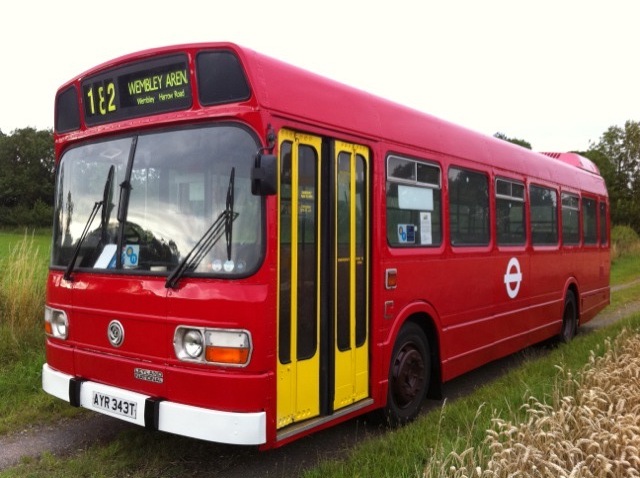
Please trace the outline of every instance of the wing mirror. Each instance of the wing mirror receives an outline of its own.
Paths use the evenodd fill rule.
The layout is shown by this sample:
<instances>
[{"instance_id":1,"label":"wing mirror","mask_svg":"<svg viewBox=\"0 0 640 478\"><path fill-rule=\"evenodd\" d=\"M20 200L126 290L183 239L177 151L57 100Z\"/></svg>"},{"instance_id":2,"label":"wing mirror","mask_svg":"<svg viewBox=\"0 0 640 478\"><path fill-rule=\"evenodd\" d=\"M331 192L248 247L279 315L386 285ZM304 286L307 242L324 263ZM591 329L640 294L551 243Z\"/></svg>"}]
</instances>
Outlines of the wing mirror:
<instances>
[{"instance_id":1,"label":"wing mirror","mask_svg":"<svg viewBox=\"0 0 640 478\"><path fill-rule=\"evenodd\" d=\"M277 194L277 159L275 155L258 153L255 158L255 162L251 174L251 191L253 195L265 196Z\"/></svg>"}]
</instances>

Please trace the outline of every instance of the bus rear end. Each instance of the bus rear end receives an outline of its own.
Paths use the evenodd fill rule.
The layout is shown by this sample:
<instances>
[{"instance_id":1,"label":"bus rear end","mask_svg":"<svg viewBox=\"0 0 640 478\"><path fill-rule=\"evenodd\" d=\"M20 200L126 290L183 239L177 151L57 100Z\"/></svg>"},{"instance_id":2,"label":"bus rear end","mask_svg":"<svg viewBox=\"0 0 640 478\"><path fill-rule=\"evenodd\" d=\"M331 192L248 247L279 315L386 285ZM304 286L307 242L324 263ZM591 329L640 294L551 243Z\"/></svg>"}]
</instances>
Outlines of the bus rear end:
<instances>
[{"instance_id":1,"label":"bus rear end","mask_svg":"<svg viewBox=\"0 0 640 478\"><path fill-rule=\"evenodd\" d=\"M275 301L273 273L266 245L265 197L251 193L255 155L263 147L256 131L264 131L238 57L227 47L203 49L176 49L126 57L92 70L61 88L56 101L56 138L57 176L51 264L48 281L45 319L47 361L43 368L43 389L70 403L143 426L206 440L245 445L263 445L268 441L267 419L275 388L273 369Z\"/></svg>"}]
</instances>

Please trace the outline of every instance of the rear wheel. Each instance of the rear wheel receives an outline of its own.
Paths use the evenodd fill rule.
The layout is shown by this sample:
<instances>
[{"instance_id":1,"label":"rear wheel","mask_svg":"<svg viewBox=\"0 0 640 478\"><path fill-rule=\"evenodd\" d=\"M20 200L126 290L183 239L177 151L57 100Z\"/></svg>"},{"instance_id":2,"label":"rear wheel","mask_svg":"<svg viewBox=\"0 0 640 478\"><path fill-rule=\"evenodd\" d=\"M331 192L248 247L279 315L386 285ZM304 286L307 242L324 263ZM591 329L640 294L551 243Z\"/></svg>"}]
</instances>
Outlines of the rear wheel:
<instances>
[{"instance_id":1,"label":"rear wheel","mask_svg":"<svg viewBox=\"0 0 640 478\"><path fill-rule=\"evenodd\" d=\"M413 323L408 323L401 329L394 346L389 373L389 381L387 403L385 413L388 423L394 426L402 425L411 421L418 415L429 387L431 364L428 342L424 333L420 327Z\"/></svg>"},{"instance_id":2,"label":"rear wheel","mask_svg":"<svg viewBox=\"0 0 640 478\"><path fill-rule=\"evenodd\" d=\"M562 328L558 338L561 342L566 343L570 342L575 337L577 328L577 308L575 295L572 291L568 291L565 300L564 306Z\"/></svg>"}]
</instances>

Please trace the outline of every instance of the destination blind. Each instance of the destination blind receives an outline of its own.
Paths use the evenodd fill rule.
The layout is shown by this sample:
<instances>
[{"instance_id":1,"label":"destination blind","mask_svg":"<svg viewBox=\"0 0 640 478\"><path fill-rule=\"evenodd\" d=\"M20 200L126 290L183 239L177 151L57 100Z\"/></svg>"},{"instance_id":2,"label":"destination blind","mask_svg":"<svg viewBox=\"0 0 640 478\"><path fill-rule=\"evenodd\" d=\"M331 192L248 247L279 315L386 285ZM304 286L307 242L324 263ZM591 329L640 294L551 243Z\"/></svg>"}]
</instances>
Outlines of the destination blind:
<instances>
[{"instance_id":1,"label":"destination blind","mask_svg":"<svg viewBox=\"0 0 640 478\"><path fill-rule=\"evenodd\" d=\"M173 55L168 57L138 63L115 69L92 77L82 82L85 121L87 125L94 125L131 118L185 109L192 105L192 92L187 57L183 55Z\"/></svg>"}]
</instances>

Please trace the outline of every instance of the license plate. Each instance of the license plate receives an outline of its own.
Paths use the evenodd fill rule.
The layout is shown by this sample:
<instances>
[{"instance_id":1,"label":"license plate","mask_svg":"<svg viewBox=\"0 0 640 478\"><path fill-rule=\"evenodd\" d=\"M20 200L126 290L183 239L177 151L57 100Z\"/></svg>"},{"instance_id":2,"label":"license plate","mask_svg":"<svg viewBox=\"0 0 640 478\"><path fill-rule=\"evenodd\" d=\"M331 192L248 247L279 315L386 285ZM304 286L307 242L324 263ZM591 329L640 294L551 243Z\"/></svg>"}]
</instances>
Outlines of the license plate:
<instances>
[{"instance_id":1,"label":"license plate","mask_svg":"<svg viewBox=\"0 0 640 478\"><path fill-rule=\"evenodd\" d=\"M137 403L102 393L93 391L92 408L103 410L108 412L135 420L137 416Z\"/></svg>"}]
</instances>

